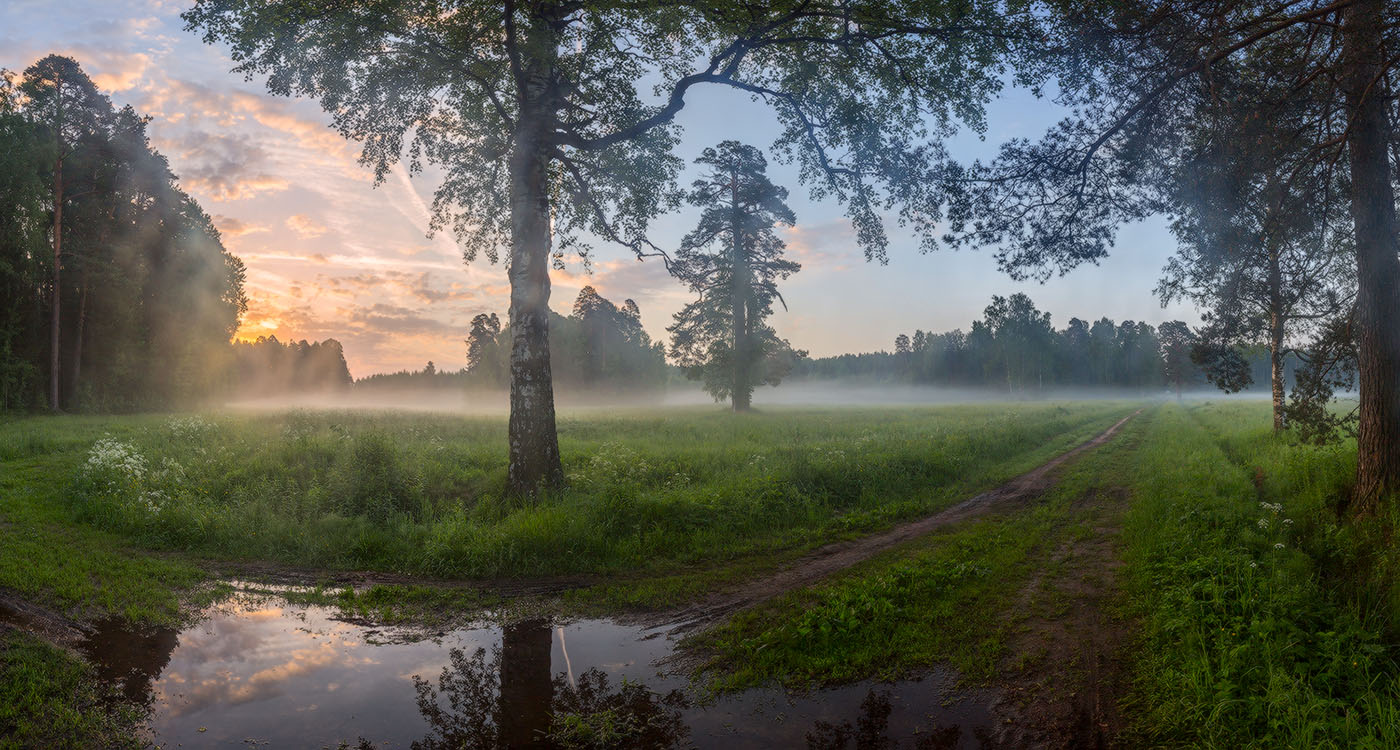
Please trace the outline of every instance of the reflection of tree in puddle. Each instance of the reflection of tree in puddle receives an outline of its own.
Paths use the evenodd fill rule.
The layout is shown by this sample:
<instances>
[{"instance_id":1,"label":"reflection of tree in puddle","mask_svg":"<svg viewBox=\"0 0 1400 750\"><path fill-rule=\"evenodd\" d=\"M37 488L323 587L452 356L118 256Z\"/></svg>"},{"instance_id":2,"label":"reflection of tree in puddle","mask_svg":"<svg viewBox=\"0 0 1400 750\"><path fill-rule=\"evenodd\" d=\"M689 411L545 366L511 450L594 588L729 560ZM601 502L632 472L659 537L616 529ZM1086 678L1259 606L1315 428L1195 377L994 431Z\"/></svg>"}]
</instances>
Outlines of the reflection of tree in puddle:
<instances>
[{"instance_id":1,"label":"reflection of tree in puddle","mask_svg":"<svg viewBox=\"0 0 1400 750\"><path fill-rule=\"evenodd\" d=\"M850 747L859 750L878 750L901 747L901 743L890 735L888 727L890 716L893 710L889 693L872 689L861 703L860 713L854 725L848 720L837 724L818 720L813 728L806 736L808 750L843 750ZM915 740L913 747L923 750L939 750L958 747L961 736L960 727L950 726L932 731Z\"/></svg>"},{"instance_id":2,"label":"reflection of tree in puddle","mask_svg":"<svg viewBox=\"0 0 1400 750\"><path fill-rule=\"evenodd\" d=\"M624 680L614 688L605 672L591 668L572 681L565 675L551 677L552 634L546 620L533 620L505 627L501 647L489 660L483 648L470 655L455 648L434 687L430 681L414 676L418 708L431 727L430 735L412 744L413 750L443 750L463 748L661 748L679 746L689 734L680 713L688 704L679 690L661 696L642 685Z\"/></svg>"},{"instance_id":3,"label":"reflection of tree in puddle","mask_svg":"<svg viewBox=\"0 0 1400 750\"><path fill-rule=\"evenodd\" d=\"M78 647L97 668L99 679L115 687L128 702L145 709L149 710L153 695L152 690L153 684L169 662L178 642L178 632L168 628L132 628L118 617L98 622L94 632Z\"/></svg>"}]
</instances>

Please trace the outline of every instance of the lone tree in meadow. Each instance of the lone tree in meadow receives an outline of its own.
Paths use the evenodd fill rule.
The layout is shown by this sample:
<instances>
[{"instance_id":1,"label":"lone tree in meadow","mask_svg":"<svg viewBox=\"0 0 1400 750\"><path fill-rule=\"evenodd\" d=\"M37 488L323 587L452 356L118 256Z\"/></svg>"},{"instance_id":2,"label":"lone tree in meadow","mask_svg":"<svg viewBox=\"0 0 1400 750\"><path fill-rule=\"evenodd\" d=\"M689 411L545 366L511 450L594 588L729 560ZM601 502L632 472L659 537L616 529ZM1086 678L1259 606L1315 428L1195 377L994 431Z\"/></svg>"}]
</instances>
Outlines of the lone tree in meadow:
<instances>
[{"instance_id":1,"label":"lone tree in meadow","mask_svg":"<svg viewBox=\"0 0 1400 750\"><path fill-rule=\"evenodd\" d=\"M435 163L445 175L435 195L433 230L453 230L468 260L508 249L511 345L510 490L522 494L562 482L548 344L550 267L573 255L587 260L591 238L616 243L643 257L661 252L646 236L651 219L679 204L676 118L692 88L707 85L729 86L771 107L781 127L774 151L797 165L813 196L843 202L868 258L884 258L887 217L907 225L933 247L945 193L946 154L939 143L963 124L982 131L985 105L1014 69L1024 83L1046 71L1044 17L1017 0L973 0L714 2L506 0L500 4L438 0L384 0L372 3L330 3L317 0L200 0L182 17L210 43L226 42L239 72L265 75L272 93L317 98L343 135L364 144L362 158L382 180L407 151L410 170Z\"/></svg>"},{"instance_id":2,"label":"lone tree in meadow","mask_svg":"<svg viewBox=\"0 0 1400 750\"><path fill-rule=\"evenodd\" d=\"M766 161L759 149L731 140L705 150L696 162L709 170L695 182L687 200L703 209L697 228L685 236L672 264L672 272L700 297L677 313L668 331L672 334L672 356L718 400L729 398L735 411L749 411L753 389L760 384L776 385L791 367L791 348L766 322L774 300L783 301L775 283L800 270L800 265L782 258L785 246L774 230L777 225L793 226L795 217L785 202L788 190L772 183L766 176Z\"/></svg>"}]
</instances>

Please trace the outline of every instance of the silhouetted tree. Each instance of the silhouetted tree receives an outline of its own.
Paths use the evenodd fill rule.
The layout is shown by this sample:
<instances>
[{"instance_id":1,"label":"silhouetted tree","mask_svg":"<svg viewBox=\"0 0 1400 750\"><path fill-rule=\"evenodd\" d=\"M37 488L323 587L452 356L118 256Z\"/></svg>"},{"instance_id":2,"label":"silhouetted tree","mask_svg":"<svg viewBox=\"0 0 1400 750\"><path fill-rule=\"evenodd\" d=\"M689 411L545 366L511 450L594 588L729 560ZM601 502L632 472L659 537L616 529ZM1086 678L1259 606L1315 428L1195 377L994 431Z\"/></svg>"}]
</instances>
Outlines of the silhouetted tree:
<instances>
[{"instance_id":1,"label":"silhouetted tree","mask_svg":"<svg viewBox=\"0 0 1400 750\"><path fill-rule=\"evenodd\" d=\"M51 409L57 411L61 408L59 384L60 375L63 242L66 228L63 217L65 202L65 163L81 145L99 140L110 127L112 112L110 101L99 91L73 58L50 54L26 69L21 89L27 99L26 109L42 129L42 136L50 141L52 165L50 202L52 214L51 240L53 253L50 292L51 317L50 322L49 396Z\"/></svg>"},{"instance_id":2,"label":"silhouetted tree","mask_svg":"<svg viewBox=\"0 0 1400 750\"><path fill-rule=\"evenodd\" d=\"M683 240L672 264L673 273L700 297L677 313L672 327L672 356L718 400L729 398L735 411L749 410L753 389L759 384L777 384L786 372L791 348L766 322L774 300L783 301L775 283L800 270L800 265L782 258L785 246L774 230L777 225L792 226L796 220L785 202L787 190L772 183L766 176L766 161L759 150L735 141L727 141L705 150L696 161L709 169L694 185L688 199L703 210L698 224Z\"/></svg>"},{"instance_id":3,"label":"silhouetted tree","mask_svg":"<svg viewBox=\"0 0 1400 750\"><path fill-rule=\"evenodd\" d=\"M475 316L471 322L471 328L467 344L467 371L476 371L484 364L487 349L501 332L501 326L498 316L494 313L487 314L482 313Z\"/></svg>"}]
</instances>

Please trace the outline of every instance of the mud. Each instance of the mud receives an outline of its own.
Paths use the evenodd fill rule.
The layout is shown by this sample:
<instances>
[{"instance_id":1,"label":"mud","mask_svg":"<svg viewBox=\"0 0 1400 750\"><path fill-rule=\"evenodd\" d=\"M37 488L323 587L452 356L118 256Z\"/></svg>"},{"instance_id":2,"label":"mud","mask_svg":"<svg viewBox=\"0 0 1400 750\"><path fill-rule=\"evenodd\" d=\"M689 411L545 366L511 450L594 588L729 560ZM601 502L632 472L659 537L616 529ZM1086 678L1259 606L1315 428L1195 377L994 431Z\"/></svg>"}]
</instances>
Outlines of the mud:
<instances>
[{"instance_id":1,"label":"mud","mask_svg":"<svg viewBox=\"0 0 1400 750\"><path fill-rule=\"evenodd\" d=\"M1133 625L1119 614L1117 598L1123 562L1116 551L1129 494L1122 487L1100 486L1092 488L1074 502L1069 522L1089 524L1088 538L1067 538L1039 556L1038 574L1022 588L1018 615L999 669L1001 676L996 683L1008 700L996 706L999 730L994 739L998 747L1066 749L1120 747L1125 721L1119 704L1130 688L1130 666L1127 659Z\"/></svg>"}]
</instances>

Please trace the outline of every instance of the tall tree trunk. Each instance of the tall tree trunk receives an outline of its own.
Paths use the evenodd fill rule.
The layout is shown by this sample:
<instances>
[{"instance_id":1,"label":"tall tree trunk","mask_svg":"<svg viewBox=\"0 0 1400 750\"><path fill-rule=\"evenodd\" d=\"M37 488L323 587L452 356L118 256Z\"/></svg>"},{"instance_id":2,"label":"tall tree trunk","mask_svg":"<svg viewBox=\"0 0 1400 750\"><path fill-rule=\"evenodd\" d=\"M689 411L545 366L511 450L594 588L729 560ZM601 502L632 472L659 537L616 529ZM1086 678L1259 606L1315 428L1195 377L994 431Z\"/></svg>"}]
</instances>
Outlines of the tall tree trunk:
<instances>
[{"instance_id":1,"label":"tall tree trunk","mask_svg":"<svg viewBox=\"0 0 1400 750\"><path fill-rule=\"evenodd\" d=\"M1400 261L1397 257L1395 199L1390 177L1388 145L1392 131L1386 108L1385 58L1381 40L1385 0L1358 0L1343 11L1343 45L1344 87L1351 120L1347 141L1351 174L1351 196L1358 278L1357 297L1360 395L1357 479L1352 508L1358 513L1375 513L1383 497L1400 488Z\"/></svg>"},{"instance_id":2,"label":"tall tree trunk","mask_svg":"<svg viewBox=\"0 0 1400 750\"><path fill-rule=\"evenodd\" d=\"M63 162L61 142L56 160L53 182L54 203L53 224L53 261L50 346L50 408L56 412L61 409L59 379L61 356L60 348L61 340L60 330L61 320L61 274L63 183L62 174Z\"/></svg>"},{"instance_id":3,"label":"tall tree trunk","mask_svg":"<svg viewBox=\"0 0 1400 750\"><path fill-rule=\"evenodd\" d=\"M88 294L88 287L87 270L84 266L81 272L79 306L74 337L74 346L69 387L70 399L76 399L81 375L81 368L85 321L86 317L86 302Z\"/></svg>"},{"instance_id":4,"label":"tall tree trunk","mask_svg":"<svg viewBox=\"0 0 1400 750\"><path fill-rule=\"evenodd\" d=\"M736 412L749 411L751 407L751 396L753 388L750 375L751 358L747 310L749 279L748 259L743 247L742 230L742 216L738 193L738 176L736 172L731 178L731 230L733 271L731 278L732 331L734 351L734 378L731 395L732 408Z\"/></svg>"},{"instance_id":5,"label":"tall tree trunk","mask_svg":"<svg viewBox=\"0 0 1400 750\"><path fill-rule=\"evenodd\" d=\"M557 33L549 20L534 14L520 45L525 68L514 148L510 158L512 241L509 275L511 286L510 325L512 334L508 482L511 492L524 495L562 484L563 474L558 444L548 336L550 283L549 272L551 237L548 179L551 146L547 139L554 120L553 68L557 51Z\"/></svg>"},{"instance_id":6,"label":"tall tree trunk","mask_svg":"<svg viewBox=\"0 0 1400 750\"><path fill-rule=\"evenodd\" d=\"M1273 419L1273 428L1276 434L1287 428L1285 416L1285 393L1284 370L1283 337L1284 331L1283 318L1278 312L1274 312L1271 317L1270 330L1270 372Z\"/></svg>"},{"instance_id":7,"label":"tall tree trunk","mask_svg":"<svg viewBox=\"0 0 1400 750\"><path fill-rule=\"evenodd\" d=\"M1283 301L1282 274L1279 245L1273 238L1267 236L1265 240L1268 244L1268 257L1269 311L1270 377L1273 418L1273 428L1276 434L1286 429L1284 409L1285 403L1285 396L1283 364L1283 351L1285 328L1285 313Z\"/></svg>"}]
</instances>

